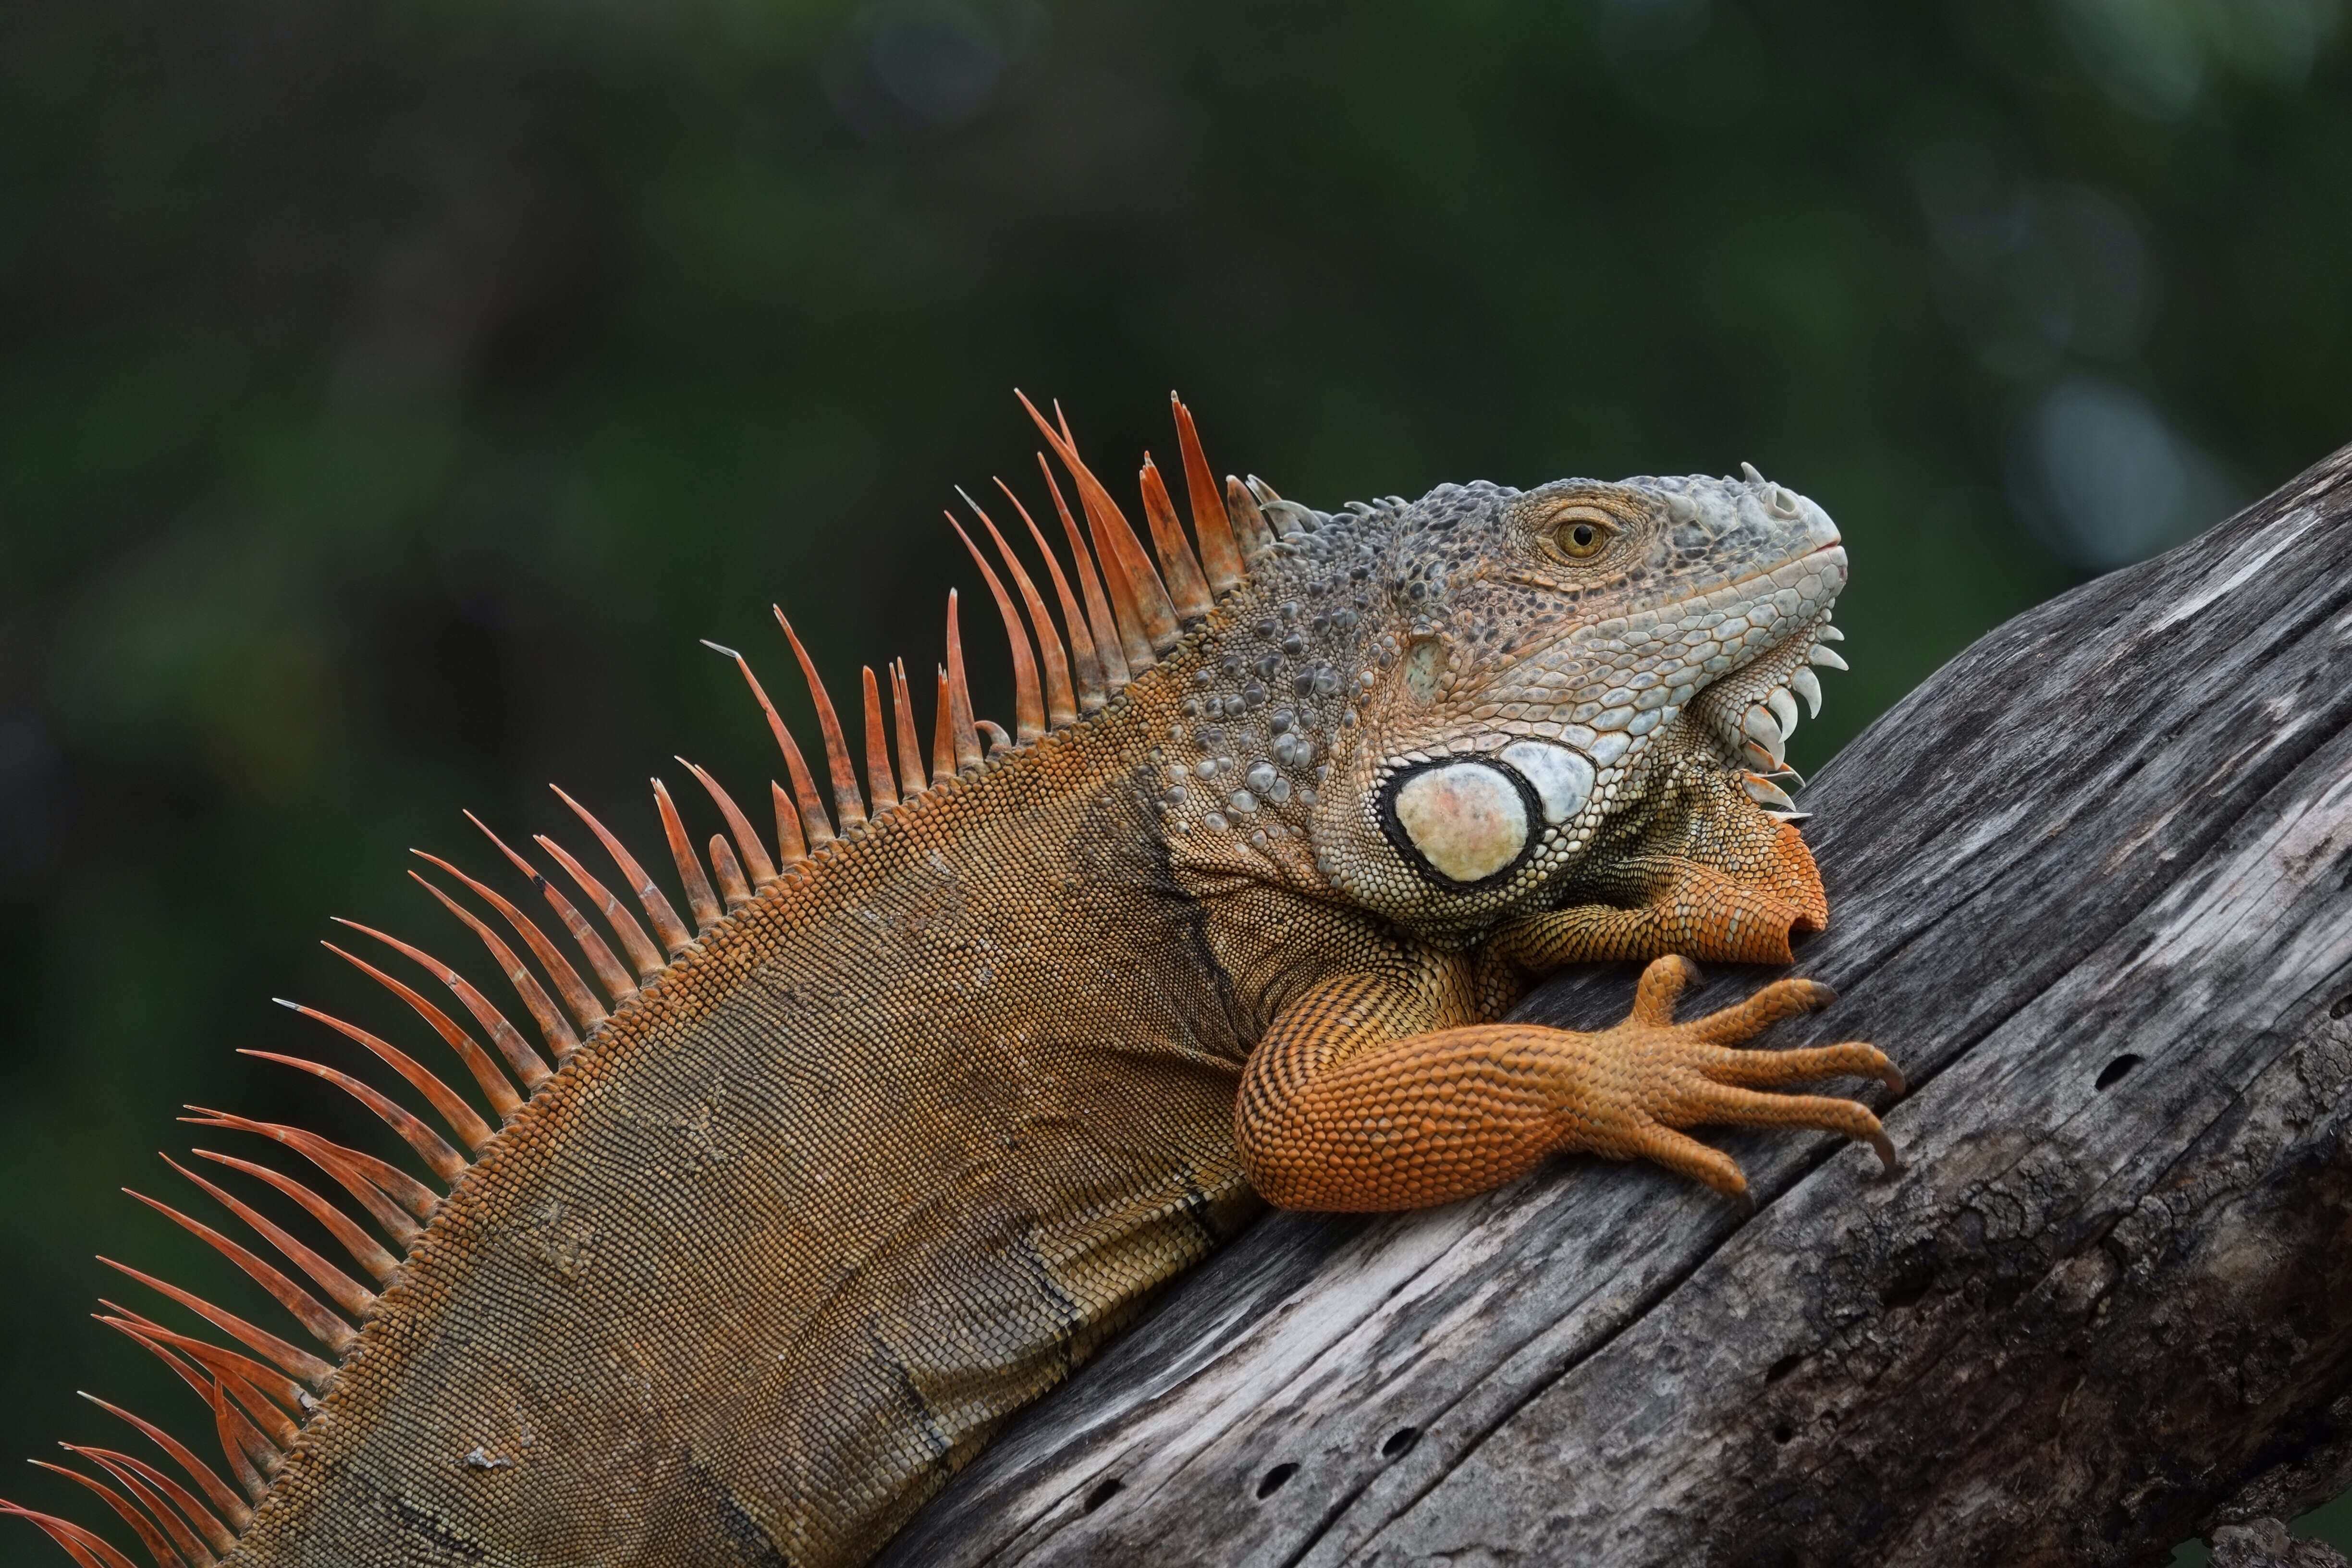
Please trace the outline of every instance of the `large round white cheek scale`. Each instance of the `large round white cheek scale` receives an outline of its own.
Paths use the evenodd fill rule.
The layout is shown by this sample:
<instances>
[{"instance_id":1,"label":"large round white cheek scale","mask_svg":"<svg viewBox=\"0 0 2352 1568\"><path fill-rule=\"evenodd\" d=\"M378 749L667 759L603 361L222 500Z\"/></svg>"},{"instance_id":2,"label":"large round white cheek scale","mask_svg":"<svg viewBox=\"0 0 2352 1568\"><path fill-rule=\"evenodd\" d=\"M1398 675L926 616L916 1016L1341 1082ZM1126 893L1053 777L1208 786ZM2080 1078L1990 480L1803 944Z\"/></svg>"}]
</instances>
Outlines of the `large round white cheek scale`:
<instances>
[{"instance_id":1,"label":"large round white cheek scale","mask_svg":"<svg viewBox=\"0 0 2352 1568\"><path fill-rule=\"evenodd\" d=\"M1412 775L1399 790L1392 804L1396 820L1412 845L1434 870L1456 882L1474 883L1509 867L1526 848L1531 828L1525 802L1517 784L1498 770L1484 763L1464 762L1428 769Z\"/></svg>"}]
</instances>

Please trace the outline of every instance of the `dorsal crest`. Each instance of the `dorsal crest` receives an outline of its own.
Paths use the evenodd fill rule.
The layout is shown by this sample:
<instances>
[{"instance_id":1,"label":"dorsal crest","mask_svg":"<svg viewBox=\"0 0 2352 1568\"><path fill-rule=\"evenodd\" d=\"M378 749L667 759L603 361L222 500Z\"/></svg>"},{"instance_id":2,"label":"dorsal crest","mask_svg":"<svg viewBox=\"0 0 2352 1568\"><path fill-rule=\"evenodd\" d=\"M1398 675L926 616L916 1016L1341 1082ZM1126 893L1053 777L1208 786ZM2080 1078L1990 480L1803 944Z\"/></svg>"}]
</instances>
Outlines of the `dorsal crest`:
<instances>
[{"instance_id":1,"label":"dorsal crest","mask_svg":"<svg viewBox=\"0 0 2352 1568\"><path fill-rule=\"evenodd\" d=\"M123 1263L108 1265L194 1320L190 1332L110 1302L100 1319L168 1365L197 1399L220 1447L217 1464L144 1418L85 1394L133 1429L170 1467L105 1448L68 1447L86 1470L45 1464L99 1497L158 1568L206 1568L236 1549L411 1250L506 1127L582 1050L733 914L947 784L1090 718L1153 667L1276 542L1251 486L1213 477L1188 408L1171 393L1190 535L1168 484L1147 453L1138 479L1151 550L1081 457L1069 422L1022 400L1078 499L1084 532L1044 452L1037 460L1068 551L1066 562L1013 485L994 481L1042 562L1050 599L1004 528L966 492L949 524L979 569L1007 637L1016 687L1012 731L973 713L955 593L950 593L928 773L905 662L861 670L864 784L832 696L781 607L775 618L810 689L823 750L824 786L743 653L709 644L737 665L778 744L786 782L772 781L773 846L716 777L680 757L725 826L698 846L664 781L650 784L686 914L614 833L572 795L555 792L603 849L619 892L551 835L532 839L553 871L467 815L554 915L553 933L487 881L424 850L414 876L478 941L530 1018L529 1033L454 967L401 938L341 920L369 946L328 948L391 993L463 1066L471 1099L394 1040L298 1001L281 1002L390 1072L424 1113L352 1071L283 1052L248 1051L343 1089L385 1125L432 1178L299 1129L192 1107L190 1124L273 1142L313 1168L352 1207L272 1164L199 1148L223 1181L166 1161L286 1264L157 1198L131 1194L226 1257L272 1297L324 1355ZM97 1530L2 1500L85 1568L139 1568L134 1558ZM230 1172L295 1205L347 1254L349 1267L306 1244L224 1180ZM457 1004L454 1013L394 969L417 969Z\"/></svg>"}]
</instances>

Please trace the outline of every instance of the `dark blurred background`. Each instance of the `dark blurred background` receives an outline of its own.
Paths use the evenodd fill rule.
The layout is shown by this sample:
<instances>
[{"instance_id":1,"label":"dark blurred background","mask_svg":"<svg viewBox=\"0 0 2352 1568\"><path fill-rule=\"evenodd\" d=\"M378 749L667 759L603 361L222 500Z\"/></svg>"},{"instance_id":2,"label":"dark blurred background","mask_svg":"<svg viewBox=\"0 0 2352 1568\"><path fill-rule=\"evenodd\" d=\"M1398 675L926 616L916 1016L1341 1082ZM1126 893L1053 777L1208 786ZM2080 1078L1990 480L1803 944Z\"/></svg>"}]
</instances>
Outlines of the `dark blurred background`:
<instances>
[{"instance_id":1,"label":"dark blurred background","mask_svg":"<svg viewBox=\"0 0 2352 1568\"><path fill-rule=\"evenodd\" d=\"M132 1258L265 1317L260 1294L114 1188L177 1184L153 1157L183 1101L294 1118L382 1148L387 1140L236 1046L348 1055L268 998L301 997L412 1037L397 1009L313 945L336 912L479 956L402 872L411 845L490 865L459 807L523 834L568 823L543 784L559 779L657 853L644 780L682 749L751 795L775 768L757 714L701 636L751 648L780 689L796 685L765 606L781 601L845 692L862 661L936 659L942 588L977 585L937 516L953 484L1029 472L1034 442L1009 388L1060 397L1107 470L1171 445L1164 393L1184 391L1215 461L1320 505L1451 480L1761 468L1822 501L1847 531L1857 568L1839 614L1854 667L1793 747L1808 767L1979 633L2065 585L2176 542L2352 437L2352 68L2337 0L1969 0L1882 6L1721 0L1466 0L1448 5L898 0L862 7L734 0L655 5L14 0L0 28L0 946L16 976L0 1030L0 1455L115 1433L70 1393L89 1386L199 1432L202 1410L133 1348L79 1316L117 1282L89 1255ZM981 706L1004 717L1009 682L981 599ZM65 1484L22 1471L6 1493L57 1507ZM0 1561L48 1550L12 1527Z\"/></svg>"}]
</instances>

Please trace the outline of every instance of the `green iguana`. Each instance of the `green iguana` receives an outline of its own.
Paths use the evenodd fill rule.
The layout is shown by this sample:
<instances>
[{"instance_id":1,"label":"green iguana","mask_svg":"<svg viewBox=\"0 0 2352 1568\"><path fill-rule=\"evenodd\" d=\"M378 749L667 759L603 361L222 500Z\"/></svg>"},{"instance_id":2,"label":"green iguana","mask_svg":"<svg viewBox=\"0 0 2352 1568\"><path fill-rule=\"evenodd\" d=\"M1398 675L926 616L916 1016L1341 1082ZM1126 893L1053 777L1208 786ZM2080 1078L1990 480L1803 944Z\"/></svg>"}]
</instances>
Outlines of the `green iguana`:
<instances>
[{"instance_id":1,"label":"green iguana","mask_svg":"<svg viewBox=\"0 0 2352 1568\"><path fill-rule=\"evenodd\" d=\"M200 1110L197 1124L271 1140L347 1194L359 1216L274 1165L199 1150L216 1171L182 1170L309 1283L209 1225L144 1199L224 1253L286 1307L324 1355L121 1264L184 1314L180 1327L110 1303L104 1320L173 1366L209 1409L221 1465L110 1405L159 1451L71 1450L158 1568L861 1563L1018 1408L1066 1376L1160 1287L1272 1204L1346 1211L1429 1205L1492 1187L1561 1150L1649 1159L1742 1196L1740 1170L1684 1129L1723 1123L1831 1129L1894 1153L1872 1112L1849 1100L1760 1091L1832 1075L1900 1076L1867 1044L1764 1053L1733 1047L1829 993L1791 979L1696 1023L1672 1021L1689 958L1783 963L1827 906L1782 784L1797 696L1816 706L1847 559L1822 509L1759 476L1444 486L1325 514L1212 472L1181 403L1174 407L1192 538L1148 455L1139 477L1150 554L1069 433L1030 410L1080 498L1083 534L1041 452L1067 560L1002 480L1054 597L978 503L963 537L1005 622L1017 682L1013 733L972 716L952 594L928 769L903 664L864 675L865 786L827 693L786 624L824 733L826 791L739 654L783 756L772 843L711 776L689 764L725 829L699 850L669 792L652 789L692 925L613 833L564 796L619 870L621 896L551 837L535 842L588 906L493 834L593 974L503 893L432 856L434 894L481 941L537 1026L537 1043L439 959L365 927L371 957L336 946L454 1049L478 1095L458 1092L387 1038L298 1006L403 1080L441 1128L341 1068L278 1057L359 1097L433 1177L296 1129ZM1593 960L1651 960L1626 1022L1596 1035L1498 1022L1534 973ZM127 1553L86 1527L11 1505L86 1568L134 1568ZM307 1213L352 1259L331 1261L257 1207L261 1185ZM418 971L452 993L466 1023L419 990Z\"/></svg>"}]
</instances>

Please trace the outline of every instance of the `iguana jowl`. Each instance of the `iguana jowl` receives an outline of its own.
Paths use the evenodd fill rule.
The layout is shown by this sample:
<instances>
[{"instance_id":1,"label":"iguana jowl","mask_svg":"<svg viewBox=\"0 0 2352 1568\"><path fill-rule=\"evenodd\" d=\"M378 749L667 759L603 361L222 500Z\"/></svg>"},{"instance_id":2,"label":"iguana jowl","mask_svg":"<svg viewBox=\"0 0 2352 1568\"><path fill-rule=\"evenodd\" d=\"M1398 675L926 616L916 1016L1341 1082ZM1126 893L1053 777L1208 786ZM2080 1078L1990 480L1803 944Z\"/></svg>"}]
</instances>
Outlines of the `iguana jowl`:
<instances>
[{"instance_id":1,"label":"iguana jowl","mask_svg":"<svg viewBox=\"0 0 2352 1568\"><path fill-rule=\"evenodd\" d=\"M1036 421L1076 487L1092 549L1045 467L1069 569L1010 488L1055 602L978 504L979 562L1013 649L1017 738L971 716L952 600L928 771L903 667L864 679L866 787L813 664L793 637L824 731L832 808L745 661L793 784L774 787L776 854L714 779L694 769L727 829L698 854L667 791L654 794L695 930L619 841L576 804L646 920L551 837L538 839L597 918L500 840L587 962L596 984L506 896L436 859L474 903L426 884L483 942L539 1027L544 1054L456 972L405 942L357 928L451 991L472 1030L392 971L348 952L459 1053L482 1110L377 1035L311 1012L408 1083L457 1142L354 1076L298 1061L374 1108L440 1183L301 1131L205 1111L203 1124L271 1138L348 1192L374 1230L272 1165L205 1154L308 1211L368 1279L311 1250L228 1185L187 1173L315 1286L171 1209L289 1308L334 1360L133 1272L241 1351L118 1307L106 1319L174 1367L206 1405L224 1450L218 1468L126 1412L169 1463L79 1448L98 1491L160 1565L851 1564L864 1561L1014 1409L1062 1378L1158 1287L1272 1203L1353 1211L1426 1205L1492 1187L1560 1150L1651 1159L1740 1195L1737 1165L1683 1130L1708 1122L1828 1128L1891 1150L1871 1112L1851 1100L1761 1091L1839 1074L1901 1079L1874 1047L1734 1048L1827 991L1789 979L1709 1019L1672 1022L1688 957L1780 963L1827 907L1779 780L1796 695L1815 705L1846 558L1822 509L1759 476L1455 486L1323 514L1212 472L1181 403L1174 408L1197 552L1148 457L1140 479L1154 562L1062 424ZM1650 960L1628 1020L1597 1035L1497 1022L1533 973L1590 960ZM132 1568L100 1534L17 1509L88 1568Z\"/></svg>"}]
</instances>

